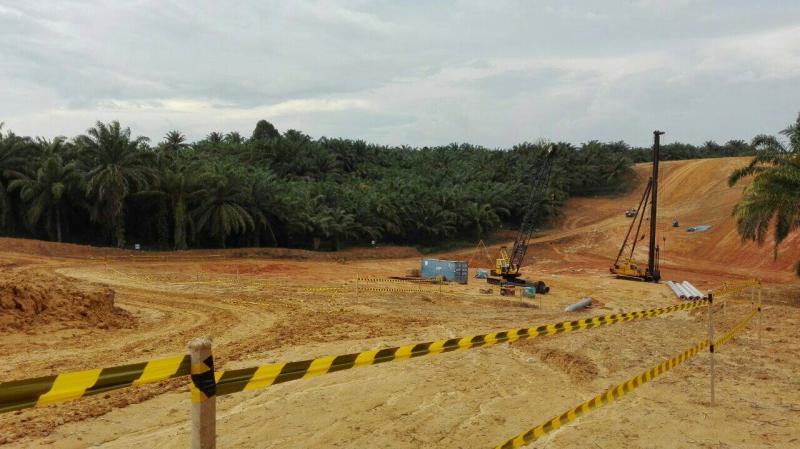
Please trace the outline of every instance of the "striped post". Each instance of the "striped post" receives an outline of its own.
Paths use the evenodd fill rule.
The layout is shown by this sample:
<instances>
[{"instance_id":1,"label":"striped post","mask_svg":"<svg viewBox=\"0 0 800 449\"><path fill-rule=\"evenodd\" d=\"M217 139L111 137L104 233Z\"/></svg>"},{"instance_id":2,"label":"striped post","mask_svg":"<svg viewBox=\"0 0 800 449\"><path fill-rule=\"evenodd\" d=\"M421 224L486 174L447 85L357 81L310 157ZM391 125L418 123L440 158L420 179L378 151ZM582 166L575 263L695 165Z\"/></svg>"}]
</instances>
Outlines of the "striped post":
<instances>
[{"instance_id":1,"label":"striped post","mask_svg":"<svg viewBox=\"0 0 800 449\"><path fill-rule=\"evenodd\" d=\"M713 317L713 292L708 290L708 339L710 343L709 352L710 372L710 404L713 408L715 401L715 374L714 355L715 349L714 340Z\"/></svg>"},{"instance_id":2,"label":"striped post","mask_svg":"<svg viewBox=\"0 0 800 449\"><path fill-rule=\"evenodd\" d=\"M192 405L191 418L192 426L191 435L192 449L216 449L216 382L214 372L213 357L211 348L213 344L209 338L197 338L189 342L188 347L191 360L191 381Z\"/></svg>"}]
</instances>

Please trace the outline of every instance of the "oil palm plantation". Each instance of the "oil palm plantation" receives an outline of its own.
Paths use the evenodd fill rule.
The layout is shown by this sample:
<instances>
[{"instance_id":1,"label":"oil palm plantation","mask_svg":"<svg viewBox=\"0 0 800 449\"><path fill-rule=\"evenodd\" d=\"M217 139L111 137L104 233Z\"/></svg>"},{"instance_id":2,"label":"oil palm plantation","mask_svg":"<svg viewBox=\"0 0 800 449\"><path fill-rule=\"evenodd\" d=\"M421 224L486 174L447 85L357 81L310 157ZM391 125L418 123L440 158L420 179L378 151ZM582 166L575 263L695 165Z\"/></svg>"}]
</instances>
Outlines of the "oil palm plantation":
<instances>
[{"instance_id":1,"label":"oil palm plantation","mask_svg":"<svg viewBox=\"0 0 800 449\"><path fill-rule=\"evenodd\" d=\"M53 155L46 158L37 171L35 177L21 177L10 182L8 187L9 191L19 191L20 198L26 207L26 220L31 227L35 227L42 222L51 239L55 238L58 242L62 242L62 218L69 203L69 194L77 191L83 182L75 162L65 164L59 155Z\"/></svg>"},{"instance_id":2,"label":"oil palm plantation","mask_svg":"<svg viewBox=\"0 0 800 449\"><path fill-rule=\"evenodd\" d=\"M763 135L755 137L753 144L759 151L756 157L746 166L733 172L728 181L731 187L747 176L753 176L753 182L746 187L741 201L735 206L733 213L740 236L744 239L763 244L770 233L774 234L773 258L777 258L779 245L794 231L800 229L800 114L797 121L779 133L788 138L788 145L784 145L776 137ZM800 260L795 267L797 275L800 276Z\"/></svg>"},{"instance_id":3,"label":"oil palm plantation","mask_svg":"<svg viewBox=\"0 0 800 449\"><path fill-rule=\"evenodd\" d=\"M189 148L190 146L186 141L186 136L182 133L176 130L172 130L165 135L164 140L161 145L165 153L170 155L174 155L180 152L185 149Z\"/></svg>"},{"instance_id":4,"label":"oil palm plantation","mask_svg":"<svg viewBox=\"0 0 800 449\"><path fill-rule=\"evenodd\" d=\"M95 126L87 130L87 134L75 138L87 172L87 194L93 202L92 219L97 222L104 222L112 228L117 247L125 247L125 203L129 195L148 187L154 174L151 164L153 154L145 149L147 139L142 137L132 138L130 129L121 127L117 120L107 124L98 121Z\"/></svg>"},{"instance_id":5,"label":"oil palm plantation","mask_svg":"<svg viewBox=\"0 0 800 449\"><path fill-rule=\"evenodd\" d=\"M140 192L140 196L151 197L157 197L167 202L172 215L174 250L188 250L187 237L187 231L191 217L187 210L190 202L199 197L204 193L203 183L207 176L197 165L187 163L179 159L172 164L162 164L159 171L157 180L154 184L152 189Z\"/></svg>"},{"instance_id":6,"label":"oil palm plantation","mask_svg":"<svg viewBox=\"0 0 800 449\"><path fill-rule=\"evenodd\" d=\"M255 221L246 208L252 202L250 185L242 174L230 168L219 169L207 182L209 186L197 194L199 205L191 212L197 231L202 232L204 231L219 242L220 247L225 248L227 236L237 233L243 233L255 229Z\"/></svg>"},{"instance_id":7,"label":"oil palm plantation","mask_svg":"<svg viewBox=\"0 0 800 449\"><path fill-rule=\"evenodd\" d=\"M30 139L27 139L17 136L13 132L2 133L3 123L0 121L0 228L5 229L9 226L11 219L11 199L7 191L8 183L11 179L23 177L25 169L29 161L28 157L34 147Z\"/></svg>"}]
</instances>

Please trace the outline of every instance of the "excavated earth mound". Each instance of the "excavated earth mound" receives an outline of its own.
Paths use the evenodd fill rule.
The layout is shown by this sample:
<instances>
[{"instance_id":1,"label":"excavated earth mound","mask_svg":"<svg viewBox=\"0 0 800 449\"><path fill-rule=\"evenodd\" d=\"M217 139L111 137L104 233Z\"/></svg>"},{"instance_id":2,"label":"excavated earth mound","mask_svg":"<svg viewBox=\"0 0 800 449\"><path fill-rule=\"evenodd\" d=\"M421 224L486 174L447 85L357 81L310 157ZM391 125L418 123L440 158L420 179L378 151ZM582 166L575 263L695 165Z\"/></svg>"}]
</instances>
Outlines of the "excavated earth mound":
<instances>
[{"instance_id":1,"label":"excavated earth mound","mask_svg":"<svg viewBox=\"0 0 800 449\"><path fill-rule=\"evenodd\" d=\"M46 325L51 328L64 328L68 327L87 328L93 327L102 329L132 327L134 319L127 311L114 306L115 291L108 287L97 284L79 284L75 281L61 275L48 273L18 272L0 280L0 333L7 332L24 331Z\"/></svg>"}]
</instances>

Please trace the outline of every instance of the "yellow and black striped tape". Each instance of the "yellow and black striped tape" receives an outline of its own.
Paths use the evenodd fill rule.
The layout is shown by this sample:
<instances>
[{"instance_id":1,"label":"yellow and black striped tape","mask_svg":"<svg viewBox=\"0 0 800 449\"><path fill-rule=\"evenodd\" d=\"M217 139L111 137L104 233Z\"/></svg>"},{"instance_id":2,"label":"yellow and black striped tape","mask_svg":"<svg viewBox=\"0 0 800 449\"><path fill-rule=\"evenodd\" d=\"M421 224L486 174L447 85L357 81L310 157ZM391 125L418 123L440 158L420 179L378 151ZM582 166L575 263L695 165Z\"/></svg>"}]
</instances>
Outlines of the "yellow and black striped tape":
<instances>
[{"instance_id":1,"label":"yellow and black striped tape","mask_svg":"<svg viewBox=\"0 0 800 449\"><path fill-rule=\"evenodd\" d=\"M216 395L216 379L213 359L213 355L209 355L205 360L191 365L190 369L191 385L191 396L193 402L202 402Z\"/></svg>"},{"instance_id":2,"label":"yellow and black striped tape","mask_svg":"<svg viewBox=\"0 0 800 449\"><path fill-rule=\"evenodd\" d=\"M351 287L308 287L310 288L306 288L302 289L302 291L307 292L318 292L339 291L345 291L354 289Z\"/></svg>"},{"instance_id":3,"label":"yellow and black striped tape","mask_svg":"<svg viewBox=\"0 0 800 449\"><path fill-rule=\"evenodd\" d=\"M359 292L363 291L370 292L387 292L410 293L415 293L426 292L422 289L401 289L397 288L365 287L359 287L358 290Z\"/></svg>"},{"instance_id":4,"label":"yellow and black striped tape","mask_svg":"<svg viewBox=\"0 0 800 449\"><path fill-rule=\"evenodd\" d=\"M54 403L67 401L116 389L160 381L190 374L190 364L188 355L168 358L120 366L59 374L50 376L0 383L0 413L31 407L36 407Z\"/></svg>"},{"instance_id":5,"label":"yellow and black striped tape","mask_svg":"<svg viewBox=\"0 0 800 449\"><path fill-rule=\"evenodd\" d=\"M755 278L735 285L725 286L718 291L713 292L714 297L716 298L737 293L748 288L761 286L761 280Z\"/></svg>"},{"instance_id":6,"label":"yellow and black striped tape","mask_svg":"<svg viewBox=\"0 0 800 449\"><path fill-rule=\"evenodd\" d=\"M268 387L277 384L300 379L314 377L348 369L460 350L483 347L502 343L612 325L619 323L644 319L681 310L687 310L706 305L708 300L699 300L668 307L602 316L539 326L534 328L515 329L481 335L405 345L398 347L285 363L280 363L222 372L217 387L217 395L223 395Z\"/></svg>"},{"instance_id":7,"label":"yellow and black striped tape","mask_svg":"<svg viewBox=\"0 0 800 449\"><path fill-rule=\"evenodd\" d=\"M332 291L371 292L385 292L408 293L413 293L426 292L422 289L406 289L383 287L368 287L362 286L358 287L352 286L347 286L345 287L327 287L307 288L302 291L309 292L328 292Z\"/></svg>"},{"instance_id":8,"label":"yellow and black striped tape","mask_svg":"<svg viewBox=\"0 0 800 449\"><path fill-rule=\"evenodd\" d=\"M412 283L435 284L439 284L443 282L435 279L409 279L387 278L360 278L356 278L358 282L374 283Z\"/></svg>"},{"instance_id":9,"label":"yellow and black striped tape","mask_svg":"<svg viewBox=\"0 0 800 449\"><path fill-rule=\"evenodd\" d=\"M646 383L667 372L706 349L710 347L709 340L705 339L685 351L614 387L577 406L570 409L560 415L549 420L540 425L535 427L508 440L504 443L495 447L495 449L516 449L532 442L570 422L574 421L579 417L612 402ZM755 309L743 320L722 337L714 341L714 347L718 347L726 343L747 325L756 313Z\"/></svg>"}]
</instances>

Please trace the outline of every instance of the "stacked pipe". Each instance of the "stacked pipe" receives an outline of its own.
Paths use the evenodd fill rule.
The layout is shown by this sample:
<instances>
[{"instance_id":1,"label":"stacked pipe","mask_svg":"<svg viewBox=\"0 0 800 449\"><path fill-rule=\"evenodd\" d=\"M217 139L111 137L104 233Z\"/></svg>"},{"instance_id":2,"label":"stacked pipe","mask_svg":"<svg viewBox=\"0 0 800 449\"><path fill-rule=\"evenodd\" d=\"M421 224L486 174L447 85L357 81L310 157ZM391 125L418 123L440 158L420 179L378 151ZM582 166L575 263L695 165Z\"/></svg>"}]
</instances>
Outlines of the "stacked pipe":
<instances>
[{"instance_id":1,"label":"stacked pipe","mask_svg":"<svg viewBox=\"0 0 800 449\"><path fill-rule=\"evenodd\" d=\"M704 295L690 283L687 280L681 283L670 281L665 282L668 286L678 298L686 300L698 300L704 298Z\"/></svg>"},{"instance_id":2,"label":"stacked pipe","mask_svg":"<svg viewBox=\"0 0 800 449\"><path fill-rule=\"evenodd\" d=\"M694 299L701 299L705 297L705 295L701 292L689 282L688 281L684 281L682 284L683 288L688 290L693 293Z\"/></svg>"}]
</instances>

